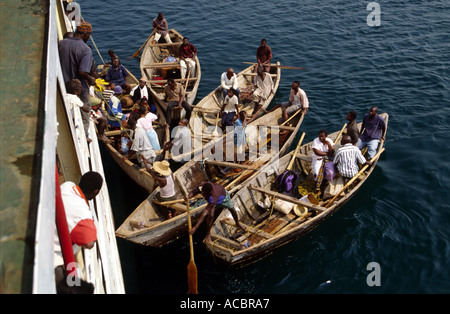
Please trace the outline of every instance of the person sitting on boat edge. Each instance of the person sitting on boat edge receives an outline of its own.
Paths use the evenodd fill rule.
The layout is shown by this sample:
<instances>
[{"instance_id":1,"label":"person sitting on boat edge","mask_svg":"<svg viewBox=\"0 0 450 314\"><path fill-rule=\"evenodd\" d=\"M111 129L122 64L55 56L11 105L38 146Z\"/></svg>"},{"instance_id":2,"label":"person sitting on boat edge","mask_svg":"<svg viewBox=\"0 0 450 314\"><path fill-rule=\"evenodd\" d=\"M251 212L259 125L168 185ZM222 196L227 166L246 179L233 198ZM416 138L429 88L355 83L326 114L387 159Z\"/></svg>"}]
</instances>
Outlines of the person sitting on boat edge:
<instances>
[{"instance_id":1,"label":"person sitting on boat edge","mask_svg":"<svg viewBox=\"0 0 450 314\"><path fill-rule=\"evenodd\" d=\"M257 70L257 74L255 82L255 88L253 92L253 101L255 102L255 106L252 115L249 122L250 122L256 118L265 101L268 99L271 94L274 94L274 85L273 80L270 73L264 71L264 66L259 66ZM267 111L263 108L262 110Z\"/></svg>"},{"instance_id":2,"label":"person sitting on boat edge","mask_svg":"<svg viewBox=\"0 0 450 314\"><path fill-rule=\"evenodd\" d=\"M168 83L164 88L166 97L169 101L166 113L166 122L169 127L171 126L173 108L177 107L178 108L184 108L186 112L185 118L189 121L191 114L192 110L190 104L186 101L185 96L185 91L182 85L174 80L173 78L168 78Z\"/></svg>"},{"instance_id":3,"label":"person sitting on boat edge","mask_svg":"<svg viewBox=\"0 0 450 314\"><path fill-rule=\"evenodd\" d=\"M75 106L79 107L82 111L86 112L90 112L90 107L83 103L79 96L81 95L82 89L82 85L79 79L72 79L66 83L66 88L67 96L70 106L71 109L74 110Z\"/></svg>"},{"instance_id":4,"label":"person sitting on boat edge","mask_svg":"<svg viewBox=\"0 0 450 314\"><path fill-rule=\"evenodd\" d=\"M300 88L300 81L294 81L291 86L289 101L279 104L270 110L270 113L280 107L282 108L283 116L284 121L288 120L288 117L296 112L300 109L302 109L305 115L309 108L309 102L306 94L304 90Z\"/></svg>"},{"instance_id":5,"label":"person sitting on boat edge","mask_svg":"<svg viewBox=\"0 0 450 314\"><path fill-rule=\"evenodd\" d=\"M358 148L352 144L352 138L348 135L343 135L341 141L342 148L341 146L335 154L333 162L339 173L344 179L351 179L357 174L359 170L358 163L363 164L372 165L372 162L366 160Z\"/></svg>"},{"instance_id":6,"label":"person sitting on boat edge","mask_svg":"<svg viewBox=\"0 0 450 314\"><path fill-rule=\"evenodd\" d=\"M354 111L349 111L345 119L349 122L348 123L346 134L350 136L352 145L356 145L360 136L358 128L356 121L357 113Z\"/></svg>"},{"instance_id":7,"label":"person sitting on boat edge","mask_svg":"<svg viewBox=\"0 0 450 314\"><path fill-rule=\"evenodd\" d=\"M368 156L371 160L376 154L378 146L380 140L385 140L386 126L384 119L378 115L378 106L374 106L370 108L369 114L364 115L361 128L363 131L360 136L357 143L357 148L362 149L367 146L368 148Z\"/></svg>"},{"instance_id":8,"label":"person sitting on boat edge","mask_svg":"<svg viewBox=\"0 0 450 314\"><path fill-rule=\"evenodd\" d=\"M223 116L222 117L222 130L223 134L225 134L227 125L228 126L233 126L234 124L234 119L239 113L239 102L237 97L235 94L235 90L232 88L230 88L227 93L227 95L225 98L219 115Z\"/></svg>"},{"instance_id":9,"label":"person sitting on boat edge","mask_svg":"<svg viewBox=\"0 0 450 314\"><path fill-rule=\"evenodd\" d=\"M260 42L260 46L257 49L256 55L257 59L257 64L255 65L255 69L260 66L263 66L266 72L270 72L270 66L272 58L272 52L271 47L267 45L267 41L264 37Z\"/></svg>"},{"instance_id":10,"label":"person sitting on boat edge","mask_svg":"<svg viewBox=\"0 0 450 314\"><path fill-rule=\"evenodd\" d=\"M154 38L155 42L158 43L160 38L162 37L165 39L166 43L172 43L171 39L168 32L168 23L164 16L163 12L159 12L157 17L153 19L152 25L152 29L153 27L155 33Z\"/></svg>"},{"instance_id":11,"label":"person sitting on boat edge","mask_svg":"<svg viewBox=\"0 0 450 314\"><path fill-rule=\"evenodd\" d=\"M240 90L238 86L238 81L237 76L232 68L228 68L227 71L223 72L221 76L221 86L223 94L223 99L225 99L228 94L228 90L232 88L233 88L238 99L239 101L239 96Z\"/></svg>"},{"instance_id":12,"label":"person sitting on boat edge","mask_svg":"<svg viewBox=\"0 0 450 314\"><path fill-rule=\"evenodd\" d=\"M208 182L203 182L196 188L190 192L188 196L184 196L186 202L195 195L200 193L207 202L208 203L206 207L203 211L198 221L195 226L191 229L189 233L193 235L206 218L206 233L205 242L211 242L211 238L210 233L216 214L215 212L216 208L221 209L217 214L218 216L223 209L228 209L230 212L234 220L237 227L245 231L245 227L240 224L236 210L229 194L223 186L215 184Z\"/></svg>"},{"instance_id":13,"label":"person sitting on boat edge","mask_svg":"<svg viewBox=\"0 0 450 314\"><path fill-rule=\"evenodd\" d=\"M159 161L155 161L152 166L148 160L144 159L148 173L156 180L161 190L154 197L160 202L171 201L177 199L176 194L173 173L170 168L169 162L165 160ZM166 218L169 219L173 217L177 214L176 210L169 208L163 207L167 209L167 214Z\"/></svg>"},{"instance_id":14,"label":"person sitting on boat edge","mask_svg":"<svg viewBox=\"0 0 450 314\"><path fill-rule=\"evenodd\" d=\"M188 37L184 37L182 41L182 45L180 45L178 54L180 59L180 66L181 78L184 79L186 78L187 68L189 67L190 76L191 78L195 77L196 65L195 58L198 52L196 48L193 44L189 43L189 41Z\"/></svg>"},{"instance_id":15,"label":"person sitting on boat edge","mask_svg":"<svg viewBox=\"0 0 450 314\"><path fill-rule=\"evenodd\" d=\"M156 154L147 135L141 125L134 119L128 119L128 125L129 129L133 131L133 134L131 139L132 143L130 149L130 153L127 157L131 160L134 152L139 163L142 168L146 168L146 164L145 160L149 160L152 164L156 158Z\"/></svg>"},{"instance_id":16,"label":"person sitting on boat edge","mask_svg":"<svg viewBox=\"0 0 450 314\"><path fill-rule=\"evenodd\" d=\"M124 89L125 93L128 94L131 92L131 86L127 83L126 82L126 77L129 75L127 71L120 62L120 58L116 57L112 60L112 65L108 70L105 80L109 82L109 83L113 83L120 86Z\"/></svg>"}]
</instances>

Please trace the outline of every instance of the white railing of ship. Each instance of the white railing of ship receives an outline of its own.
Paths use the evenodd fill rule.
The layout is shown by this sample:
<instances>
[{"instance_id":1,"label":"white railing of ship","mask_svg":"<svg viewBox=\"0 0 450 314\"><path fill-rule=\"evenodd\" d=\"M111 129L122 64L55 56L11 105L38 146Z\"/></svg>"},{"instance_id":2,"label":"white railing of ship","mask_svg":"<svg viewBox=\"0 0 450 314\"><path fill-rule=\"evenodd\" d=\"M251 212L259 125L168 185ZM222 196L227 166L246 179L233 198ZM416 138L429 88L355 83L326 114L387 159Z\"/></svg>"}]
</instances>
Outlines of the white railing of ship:
<instances>
[{"instance_id":1,"label":"white railing of ship","mask_svg":"<svg viewBox=\"0 0 450 314\"><path fill-rule=\"evenodd\" d=\"M42 169L40 197L37 219L33 281L33 293L56 293L53 262L55 229L55 172L57 133L58 127L56 109L59 90L62 92L76 151L82 174L90 170L99 172L105 178L98 142L94 126L91 121L89 132L92 142L88 147L85 139L84 130L79 107L72 111L68 104L58 52L57 15L57 0L51 0L49 10L49 20L47 52L47 69L45 87L45 114L43 150L42 159ZM92 250L83 249L83 254L77 254L77 261L82 271L84 279L94 284L96 293L103 293L120 294L125 293L121 265L116 241L114 221L106 181L98 196L89 203L96 224L98 241ZM66 25L72 25L69 23L65 20Z\"/></svg>"}]
</instances>

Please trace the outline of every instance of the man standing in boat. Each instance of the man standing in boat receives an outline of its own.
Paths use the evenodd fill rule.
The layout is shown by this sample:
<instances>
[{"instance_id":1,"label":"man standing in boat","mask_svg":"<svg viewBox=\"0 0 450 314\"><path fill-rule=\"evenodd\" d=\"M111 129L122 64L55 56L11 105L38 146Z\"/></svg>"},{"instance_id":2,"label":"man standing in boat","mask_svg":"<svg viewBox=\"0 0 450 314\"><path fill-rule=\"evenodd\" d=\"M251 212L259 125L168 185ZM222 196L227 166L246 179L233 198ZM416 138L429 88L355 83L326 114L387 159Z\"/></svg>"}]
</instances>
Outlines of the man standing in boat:
<instances>
[{"instance_id":1,"label":"man standing in boat","mask_svg":"<svg viewBox=\"0 0 450 314\"><path fill-rule=\"evenodd\" d=\"M157 43L162 36L165 39L166 43L172 43L172 42L168 33L168 24L162 12L159 12L157 17L153 20L152 26L155 31L154 39Z\"/></svg>"},{"instance_id":2,"label":"man standing in boat","mask_svg":"<svg viewBox=\"0 0 450 314\"><path fill-rule=\"evenodd\" d=\"M373 158L376 154L378 146L380 140L385 140L386 126L384 119L378 115L378 106L373 106L368 113L363 118L361 129L363 130L357 143L357 148L361 149L367 146L369 159Z\"/></svg>"},{"instance_id":3,"label":"man standing in boat","mask_svg":"<svg viewBox=\"0 0 450 314\"><path fill-rule=\"evenodd\" d=\"M58 45L59 54L62 71L65 84L73 79L80 79L82 86L82 90L80 98L87 107L89 107L89 112L81 111L81 114L84 126L85 133L88 143L91 142L89 135L90 112L91 106L89 90L89 85L95 85L95 78L90 75L93 59L92 50L86 43L89 39L92 32L92 28L91 24L83 20L77 27L73 37L68 37L60 41Z\"/></svg>"},{"instance_id":4,"label":"man standing in boat","mask_svg":"<svg viewBox=\"0 0 450 314\"><path fill-rule=\"evenodd\" d=\"M182 45L180 45L179 49L179 53L181 72L181 79L185 79L187 71L187 67L189 67L190 75L190 77L195 77L195 73L196 67L195 58L198 52L196 48L193 44L189 43L188 37L184 37Z\"/></svg>"}]
</instances>

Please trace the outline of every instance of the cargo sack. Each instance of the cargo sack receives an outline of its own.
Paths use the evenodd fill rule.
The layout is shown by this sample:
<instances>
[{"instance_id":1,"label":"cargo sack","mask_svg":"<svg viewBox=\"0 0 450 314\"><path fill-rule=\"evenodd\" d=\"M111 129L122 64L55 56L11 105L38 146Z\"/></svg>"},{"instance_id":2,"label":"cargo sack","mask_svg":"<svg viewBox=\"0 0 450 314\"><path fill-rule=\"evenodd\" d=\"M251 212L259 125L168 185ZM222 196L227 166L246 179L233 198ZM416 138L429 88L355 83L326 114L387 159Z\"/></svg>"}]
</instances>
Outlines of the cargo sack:
<instances>
[{"instance_id":1,"label":"cargo sack","mask_svg":"<svg viewBox=\"0 0 450 314\"><path fill-rule=\"evenodd\" d=\"M275 180L275 187L277 188L278 192L298 198L300 196L298 190L298 182L300 178L299 174L293 171L289 170L288 170L278 175Z\"/></svg>"}]
</instances>

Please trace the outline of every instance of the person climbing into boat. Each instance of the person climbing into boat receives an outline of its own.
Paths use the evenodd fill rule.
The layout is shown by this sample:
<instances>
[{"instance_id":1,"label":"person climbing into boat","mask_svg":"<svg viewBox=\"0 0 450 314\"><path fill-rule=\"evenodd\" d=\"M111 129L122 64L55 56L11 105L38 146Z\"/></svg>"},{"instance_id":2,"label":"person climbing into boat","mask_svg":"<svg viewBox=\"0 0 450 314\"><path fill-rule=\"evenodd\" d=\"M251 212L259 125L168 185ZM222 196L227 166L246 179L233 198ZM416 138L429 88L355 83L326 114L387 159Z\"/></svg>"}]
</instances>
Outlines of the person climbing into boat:
<instances>
[{"instance_id":1,"label":"person climbing into boat","mask_svg":"<svg viewBox=\"0 0 450 314\"><path fill-rule=\"evenodd\" d=\"M224 100L222 107L219 114L220 115L222 116L222 130L223 134L225 134L227 125L228 126L233 126L234 119L239 113L239 102L237 97L235 94L235 90L232 88L230 88L227 93L227 95Z\"/></svg>"},{"instance_id":2,"label":"person climbing into boat","mask_svg":"<svg viewBox=\"0 0 450 314\"><path fill-rule=\"evenodd\" d=\"M165 39L166 43L172 43L171 39L168 32L168 23L164 16L163 12L159 12L157 17L153 19L152 26L155 32L154 39L157 44L162 36Z\"/></svg>"},{"instance_id":3,"label":"person climbing into boat","mask_svg":"<svg viewBox=\"0 0 450 314\"><path fill-rule=\"evenodd\" d=\"M177 199L176 194L173 173L170 168L169 162L165 160L160 161L156 161L152 164L148 160L144 158L145 163L147 171L157 182L161 190L154 197L160 202L171 201ZM167 211L166 218L169 219L173 217L177 214L176 210L170 208L164 207Z\"/></svg>"},{"instance_id":4,"label":"person climbing into boat","mask_svg":"<svg viewBox=\"0 0 450 314\"><path fill-rule=\"evenodd\" d=\"M166 143L168 149L170 149L172 157L172 160L183 163L191 160L191 155L187 154L192 150L192 143L191 132L188 126L188 120L184 118L179 121L178 126L173 129L172 132L175 132L174 138L170 141Z\"/></svg>"},{"instance_id":5,"label":"person climbing into boat","mask_svg":"<svg viewBox=\"0 0 450 314\"><path fill-rule=\"evenodd\" d=\"M341 141L341 146L336 152L333 162L339 173L344 179L351 179L357 174L359 170L358 163L363 164L372 165L372 162L366 160L358 148L352 144L352 138L348 135L343 135Z\"/></svg>"},{"instance_id":6,"label":"person climbing into boat","mask_svg":"<svg viewBox=\"0 0 450 314\"><path fill-rule=\"evenodd\" d=\"M229 91L232 87L234 89L235 93L234 93L237 97L239 100L239 96L240 90L238 86L238 81L237 76L232 68L228 68L225 72L222 73L221 78L221 86L223 94L223 98L225 99L228 94L228 89Z\"/></svg>"},{"instance_id":7,"label":"person climbing into boat","mask_svg":"<svg viewBox=\"0 0 450 314\"><path fill-rule=\"evenodd\" d=\"M262 105L271 94L274 94L274 87L273 80L269 72L265 72L265 71L263 66L259 66L257 70L257 74L255 82L255 88L253 92L253 98L255 105L252 115L249 122L250 122L257 117L258 113L262 107ZM267 112L264 108L263 111Z\"/></svg>"},{"instance_id":8,"label":"person climbing into boat","mask_svg":"<svg viewBox=\"0 0 450 314\"><path fill-rule=\"evenodd\" d=\"M349 135L351 139L351 144L356 145L358 141L360 135L356 121L357 113L354 111L349 111L346 117L347 122L348 120L347 131L347 135Z\"/></svg>"},{"instance_id":9,"label":"person climbing into boat","mask_svg":"<svg viewBox=\"0 0 450 314\"><path fill-rule=\"evenodd\" d=\"M160 150L161 148L156 131L153 128L153 122L157 121L158 119L157 115L148 111L148 107L146 106L140 106L138 110L139 116L138 120L137 121L144 130L154 150Z\"/></svg>"},{"instance_id":10,"label":"person climbing into boat","mask_svg":"<svg viewBox=\"0 0 450 314\"><path fill-rule=\"evenodd\" d=\"M289 100L288 102L284 102L277 105L269 111L271 112L281 107L282 108L283 120L284 121L288 120L289 116L297 112L301 108L306 115L309 107L309 102L305 91L300 88L300 81L294 81L291 85Z\"/></svg>"},{"instance_id":11,"label":"person climbing into boat","mask_svg":"<svg viewBox=\"0 0 450 314\"><path fill-rule=\"evenodd\" d=\"M177 107L178 108L184 108L186 112L185 118L189 121L191 114L192 110L190 104L186 101L185 96L185 91L182 85L174 80L173 78L168 78L168 83L164 88L166 97L169 101L166 114L166 122L169 127L171 126L173 108Z\"/></svg>"},{"instance_id":12,"label":"person climbing into boat","mask_svg":"<svg viewBox=\"0 0 450 314\"><path fill-rule=\"evenodd\" d=\"M156 154L154 149L149 139L142 126L138 123L136 119L128 119L128 126L130 130L134 131L132 137L132 143L130 149L130 154L128 155L128 159L132 159L133 154L135 153L139 163L142 168L146 168L146 164L145 160L149 160L152 164L156 158Z\"/></svg>"},{"instance_id":13,"label":"person climbing into boat","mask_svg":"<svg viewBox=\"0 0 450 314\"><path fill-rule=\"evenodd\" d=\"M195 77L196 66L195 59L196 56L198 52L196 48L193 44L189 43L189 41L188 37L184 37L182 41L182 45L180 45L178 53L180 60L180 66L181 78L186 79L187 67L189 67L190 75L191 78Z\"/></svg>"},{"instance_id":14,"label":"person climbing into boat","mask_svg":"<svg viewBox=\"0 0 450 314\"><path fill-rule=\"evenodd\" d=\"M126 82L126 78L129 74L125 68L120 62L120 60L118 57L114 57L112 61L112 65L108 70L105 80L109 82L109 83L113 83L117 86L121 86L125 92L125 94L129 94L131 91L131 86L127 83Z\"/></svg>"},{"instance_id":15,"label":"person climbing into boat","mask_svg":"<svg viewBox=\"0 0 450 314\"><path fill-rule=\"evenodd\" d=\"M230 212L234 220L237 227L245 231L245 227L240 224L236 210L229 194L223 186L209 182L203 182L196 188L190 192L188 196L184 196L186 202L195 195L200 193L206 201L208 203L195 226L188 232L193 235L206 218L206 233L205 242L211 242L210 232L216 215L216 208L220 210L217 214L218 216L223 209L228 209Z\"/></svg>"},{"instance_id":16,"label":"person climbing into boat","mask_svg":"<svg viewBox=\"0 0 450 314\"><path fill-rule=\"evenodd\" d=\"M255 67L263 66L266 72L270 72L270 65L272 58L272 52L271 47L267 45L267 41L264 37L260 42L260 46L257 49L256 56L257 60L257 64Z\"/></svg>"},{"instance_id":17,"label":"person climbing into boat","mask_svg":"<svg viewBox=\"0 0 450 314\"><path fill-rule=\"evenodd\" d=\"M361 149L367 146L368 148L368 155L369 159L373 158L375 155L378 147L379 141L385 139L386 128L386 124L383 118L378 115L378 106L374 106L370 108L369 113L364 116L361 127L363 131L360 136L357 143L357 148Z\"/></svg>"}]
</instances>

